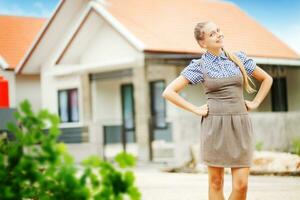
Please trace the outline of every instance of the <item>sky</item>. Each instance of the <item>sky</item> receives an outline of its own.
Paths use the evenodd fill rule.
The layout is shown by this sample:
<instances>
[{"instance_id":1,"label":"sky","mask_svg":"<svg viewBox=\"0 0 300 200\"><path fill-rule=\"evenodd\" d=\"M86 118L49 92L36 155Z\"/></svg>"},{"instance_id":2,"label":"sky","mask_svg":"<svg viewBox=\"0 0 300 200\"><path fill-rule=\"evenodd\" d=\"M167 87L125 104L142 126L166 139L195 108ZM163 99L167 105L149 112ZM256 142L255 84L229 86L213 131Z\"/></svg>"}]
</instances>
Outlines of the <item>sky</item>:
<instances>
[{"instance_id":1,"label":"sky","mask_svg":"<svg viewBox=\"0 0 300 200\"><path fill-rule=\"evenodd\" d=\"M290 0L286 1L282 0L224 0L229 1L235 4L248 14L251 17L261 24L283 41L289 46L300 54L300 14L298 14L300 10L300 0ZM44 17L50 17L58 2L58 0L0 0L0 14L17 15L29 16Z\"/></svg>"}]
</instances>

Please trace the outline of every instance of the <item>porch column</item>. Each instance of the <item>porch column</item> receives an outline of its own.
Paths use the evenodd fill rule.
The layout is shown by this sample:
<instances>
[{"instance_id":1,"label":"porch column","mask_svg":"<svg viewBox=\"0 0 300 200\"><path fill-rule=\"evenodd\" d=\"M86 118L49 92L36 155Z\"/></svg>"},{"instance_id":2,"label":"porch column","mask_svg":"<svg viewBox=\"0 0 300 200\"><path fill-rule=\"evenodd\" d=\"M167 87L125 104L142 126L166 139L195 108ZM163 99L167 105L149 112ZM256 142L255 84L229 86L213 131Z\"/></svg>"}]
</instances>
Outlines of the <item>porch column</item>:
<instances>
[{"instance_id":1,"label":"porch column","mask_svg":"<svg viewBox=\"0 0 300 200\"><path fill-rule=\"evenodd\" d=\"M82 114L83 120L81 120L85 123L87 123L91 122L92 118L91 117L91 93L90 83L88 74L82 74L81 77L81 83L82 91L81 89L82 97L82 107L83 111Z\"/></svg>"},{"instance_id":2,"label":"porch column","mask_svg":"<svg viewBox=\"0 0 300 200\"><path fill-rule=\"evenodd\" d=\"M92 90L91 83L89 79L89 74L85 73L87 74L84 74L80 75L81 79L81 87L82 107L82 119L84 126L88 127L88 131L83 133L83 138L88 138L87 142L90 144L90 152L99 156L102 157L103 153L103 148L102 141L103 135L101 127L101 125L97 123L93 123L92 111L92 107L91 92L95 92L95 90Z\"/></svg>"},{"instance_id":3,"label":"porch column","mask_svg":"<svg viewBox=\"0 0 300 200\"><path fill-rule=\"evenodd\" d=\"M150 160L149 141L149 125L148 121L150 117L150 97L149 93L147 77L146 70L144 66L139 66L134 68L133 69L133 75L134 95L135 117L136 126L136 130L135 132L137 140L138 150L138 160L143 161L148 161Z\"/></svg>"}]
</instances>

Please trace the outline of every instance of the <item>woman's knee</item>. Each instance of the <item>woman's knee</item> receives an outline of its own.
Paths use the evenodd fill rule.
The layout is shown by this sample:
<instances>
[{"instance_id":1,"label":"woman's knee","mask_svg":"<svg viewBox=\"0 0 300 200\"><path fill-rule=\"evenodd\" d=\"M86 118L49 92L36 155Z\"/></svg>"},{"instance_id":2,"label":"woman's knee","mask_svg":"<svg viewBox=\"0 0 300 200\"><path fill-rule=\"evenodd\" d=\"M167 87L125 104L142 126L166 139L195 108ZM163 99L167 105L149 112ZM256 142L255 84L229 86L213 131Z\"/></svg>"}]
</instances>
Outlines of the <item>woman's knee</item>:
<instances>
[{"instance_id":1,"label":"woman's knee","mask_svg":"<svg viewBox=\"0 0 300 200\"><path fill-rule=\"evenodd\" d=\"M248 185L247 180L236 180L235 182L234 180L233 186L233 190L234 190L241 193L246 193L248 188Z\"/></svg>"},{"instance_id":2,"label":"woman's knee","mask_svg":"<svg viewBox=\"0 0 300 200\"><path fill-rule=\"evenodd\" d=\"M217 191L222 189L223 188L224 180L222 176L220 174L220 176L218 175L214 175L216 176L211 176L210 179L210 185L213 190L217 190Z\"/></svg>"},{"instance_id":3,"label":"woman's knee","mask_svg":"<svg viewBox=\"0 0 300 200\"><path fill-rule=\"evenodd\" d=\"M221 190L223 188L224 176L224 168L220 167L216 167L208 166L209 178L209 182L210 188L216 191Z\"/></svg>"}]
</instances>

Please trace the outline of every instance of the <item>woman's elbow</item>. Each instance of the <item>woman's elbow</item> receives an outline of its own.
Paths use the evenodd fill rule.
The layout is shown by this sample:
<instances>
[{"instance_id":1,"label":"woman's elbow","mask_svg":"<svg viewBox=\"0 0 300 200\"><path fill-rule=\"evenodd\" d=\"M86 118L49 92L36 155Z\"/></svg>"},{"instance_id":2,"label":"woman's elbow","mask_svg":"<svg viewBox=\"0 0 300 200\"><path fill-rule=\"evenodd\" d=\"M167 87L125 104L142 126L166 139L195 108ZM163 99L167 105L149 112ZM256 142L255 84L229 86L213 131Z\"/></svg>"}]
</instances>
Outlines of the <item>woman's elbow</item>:
<instances>
[{"instance_id":1,"label":"woman's elbow","mask_svg":"<svg viewBox=\"0 0 300 200\"><path fill-rule=\"evenodd\" d=\"M270 83L271 86L273 83L273 77L269 75L268 78L268 79Z\"/></svg>"},{"instance_id":2,"label":"woman's elbow","mask_svg":"<svg viewBox=\"0 0 300 200\"><path fill-rule=\"evenodd\" d=\"M166 99L168 95L169 92L166 90L163 91L161 96Z\"/></svg>"},{"instance_id":3,"label":"woman's elbow","mask_svg":"<svg viewBox=\"0 0 300 200\"><path fill-rule=\"evenodd\" d=\"M162 95L161 96L166 99L168 99L169 95L170 97L171 91L171 90L167 88L162 92Z\"/></svg>"}]
</instances>

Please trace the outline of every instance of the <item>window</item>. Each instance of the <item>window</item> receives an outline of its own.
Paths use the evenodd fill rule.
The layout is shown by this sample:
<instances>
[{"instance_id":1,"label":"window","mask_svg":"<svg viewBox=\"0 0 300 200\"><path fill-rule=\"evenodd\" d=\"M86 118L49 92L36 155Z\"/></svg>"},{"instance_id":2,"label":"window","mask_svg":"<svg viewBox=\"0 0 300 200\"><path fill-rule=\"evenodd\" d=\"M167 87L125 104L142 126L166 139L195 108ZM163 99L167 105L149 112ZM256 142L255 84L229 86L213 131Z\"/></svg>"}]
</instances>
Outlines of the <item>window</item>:
<instances>
[{"instance_id":1,"label":"window","mask_svg":"<svg viewBox=\"0 0 300 200\"><path fill-rule=\"evenodd\" d=\"M154 121L154 128L159 128L163 129L167 128L166 117L166 105L165 100L161 95L165 87L165 85L164 81L160 80L161 81L156 81L150 82L151 103L151 114Z\"/></svg>"},{"instance_id":2,"label":"window","mask_svg":"<svg viewBox=\"0 0 300 200\"><path fill-rule=\"evenodd\" d=\"M78 90L76 89L68 89L66 90L59 90L58 93L58 103L59 115L61 122L78 122L79 120L78 98Z\"/></svg>"},{"instance_id":3,"label":"window","mask_svg":"<svg viewBox=\"0 0 300 200\"><path fill-rule=\"evenodd\" d=\"M273 77L273 82L271 90L272 98L272 111L288 111L287 96L286 81L286 77Z\"/></svg>"},{"instance_id":4,"label":"window","mask_svg":"<svg viewBox=\"0 0 300 200\"><path fill-rule=\"evenodd\" d=\"M136 140L135 135L135 120L134 101L134 89L132 84L131 83L129 84L122 84L121 87L122 114L123 122L123 127L125 134L126 135L122 137L125 137L126 143L133 142L137 141Z\"/></svg>"}]
</instances>

